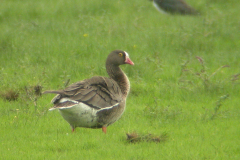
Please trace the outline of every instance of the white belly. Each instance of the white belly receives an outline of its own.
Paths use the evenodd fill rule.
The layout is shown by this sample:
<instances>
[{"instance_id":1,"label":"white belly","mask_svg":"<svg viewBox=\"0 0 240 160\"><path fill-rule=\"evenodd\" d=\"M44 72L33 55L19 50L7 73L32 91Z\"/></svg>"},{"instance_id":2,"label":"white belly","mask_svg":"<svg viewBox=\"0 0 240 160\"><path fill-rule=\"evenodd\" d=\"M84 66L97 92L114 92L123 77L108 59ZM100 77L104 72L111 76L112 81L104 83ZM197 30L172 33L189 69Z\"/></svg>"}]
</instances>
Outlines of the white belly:
<instances>
[{"instance_id":1,"label":"white belly","mask_svg":"<svg viewBox=\"0 0 240 160\"><path fill-rule=\"evenodd\" d=\"M86 127L88 128L95 127L97 124L96 110L95 109L88 106L83 103L79 103L71 107L63 108L59 108L59 111L62 116L71 126L76 127Z\"/></svg>"}]
</instances>

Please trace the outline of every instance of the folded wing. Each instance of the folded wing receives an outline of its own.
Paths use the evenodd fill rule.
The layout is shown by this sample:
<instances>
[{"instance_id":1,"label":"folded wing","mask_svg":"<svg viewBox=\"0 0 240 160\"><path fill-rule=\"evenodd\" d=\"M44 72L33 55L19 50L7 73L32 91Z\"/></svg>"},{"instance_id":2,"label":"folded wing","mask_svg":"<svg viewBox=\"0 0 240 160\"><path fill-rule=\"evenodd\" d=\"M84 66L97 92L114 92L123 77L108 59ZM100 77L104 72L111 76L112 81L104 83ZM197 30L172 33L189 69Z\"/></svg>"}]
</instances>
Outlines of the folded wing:
<instances>
[{"instance_id":1,"label":"folded wing","mask_svg":"<svg viewBox=\"0 0 240 160\"><path fill-rule=\"evenodd\" d=\"M46 91L43 93L53 93L58 94L53 98L52 102L55 106L52 108L70 107L76 104L77 103L81 102L93 108L97 109L101 109L112 106L122 101L122 93L120 88L116 82L110 78L98 76L87 79L80 81L69 86L63 90L53 91Z\"/></svg>"}]
</instances>

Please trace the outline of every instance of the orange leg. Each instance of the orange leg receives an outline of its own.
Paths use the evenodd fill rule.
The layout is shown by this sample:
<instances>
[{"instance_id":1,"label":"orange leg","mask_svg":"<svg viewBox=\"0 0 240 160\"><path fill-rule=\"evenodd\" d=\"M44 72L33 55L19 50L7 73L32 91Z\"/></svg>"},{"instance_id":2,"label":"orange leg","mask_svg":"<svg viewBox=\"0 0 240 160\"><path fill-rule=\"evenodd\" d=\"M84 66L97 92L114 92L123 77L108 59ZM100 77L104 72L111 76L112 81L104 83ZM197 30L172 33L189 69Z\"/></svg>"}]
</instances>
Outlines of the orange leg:
<instances>
[{"instance_id":1,"label":"orange leg","mask_svg":"<svg viewBox=\"0 0 240 160\"><path fill-rule=\"evenodd\" d=\"M72 134L74 132L75 128L71 126L72 130Z\"/></svg>"},{"instance_id":2,"label":"orange leg","mask_svg":"<svg viewBox=\"0 0 240 160\"><path fill-rule=\"evenodd\" d=\"M106 135L107 129L107 127L104 127L103 125L102 130Z\"/></svg>"}]
</instances>

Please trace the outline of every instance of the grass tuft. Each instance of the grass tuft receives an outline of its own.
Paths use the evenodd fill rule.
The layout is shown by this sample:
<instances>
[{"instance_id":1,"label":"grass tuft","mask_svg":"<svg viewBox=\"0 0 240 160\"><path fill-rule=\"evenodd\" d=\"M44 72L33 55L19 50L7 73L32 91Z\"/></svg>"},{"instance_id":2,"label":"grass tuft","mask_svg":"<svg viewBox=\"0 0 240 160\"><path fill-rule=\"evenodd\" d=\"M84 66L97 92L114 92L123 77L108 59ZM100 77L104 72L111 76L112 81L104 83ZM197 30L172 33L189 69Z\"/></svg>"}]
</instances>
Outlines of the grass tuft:
<instances>
[{"instance_id":1,"label":"grass tuft","mask_svg":"<svg viewBox=\"0 0 240 160\"><path fill-rule=\"evenodd\" d=\"M209 73L210 68L207 67L203 58L196 56L196 58L201 66L200 69L197 65L196 68L197 69L191 68L188 66L190 62L189 60L185 61L181 66L181 71L180 76L178 82L181 87L187 89L188 86L195 87L199 87L199 82L201 82L205 89L208 90L214 87L216 87L222 85L226 80L230 82L230 78L224 78L221 76L217 76L216 74L220 72L223 68L227 68L231 66L227 65L225 65L221 66L215 70L211 73ZM217 77L218 78L214 78L214 76Z\"/></svg>"},{"instance_id":2,"label":"grass tuft","mask_svg":"<svg viewBox=\"0 0 240 160\"><path fill-rule=\"evenodd\" d=\"M4 100L11 101L17 101L19 97L19 92L17 91L15 91L11 89L8 90L0 92L0 98L1 96Z\"/></svg>"},{"instance_id":3,"label":"grass tuft","mask_svg":"<svg viewBox=\"0 0 240 160\"><path fill-rule=\"evenodd\" d=\"M144 134L142 135L135 132L131 132L133 133L129 133L125 134L127 135L127 142L132 143L147 142L154 142L158 143L162 142L166 142L168 138L168 134L167 133L163 133L160 135L159 136L151 134Z\"/></svg>"}]
</instances>

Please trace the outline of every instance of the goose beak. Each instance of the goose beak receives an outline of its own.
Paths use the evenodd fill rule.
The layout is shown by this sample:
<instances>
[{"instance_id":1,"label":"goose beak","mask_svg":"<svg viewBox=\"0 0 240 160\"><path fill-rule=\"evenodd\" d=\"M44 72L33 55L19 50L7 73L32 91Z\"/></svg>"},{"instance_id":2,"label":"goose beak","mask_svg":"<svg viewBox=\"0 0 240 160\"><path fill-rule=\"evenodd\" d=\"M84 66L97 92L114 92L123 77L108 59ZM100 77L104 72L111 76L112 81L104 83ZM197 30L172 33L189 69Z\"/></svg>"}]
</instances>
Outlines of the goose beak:
<instances>
[{"instance_id":1,"label":"goose beak","mask_svg":"<svg viewBox=\"0 0 240 160\"><path fill-rule=\"evenodd\" d=\"M125 63L127 64L134 65L134 64L129 57L126 56Z\"/></svg>"}]
</instances>

